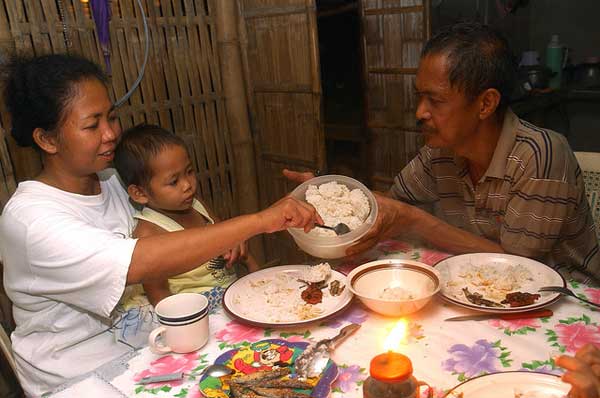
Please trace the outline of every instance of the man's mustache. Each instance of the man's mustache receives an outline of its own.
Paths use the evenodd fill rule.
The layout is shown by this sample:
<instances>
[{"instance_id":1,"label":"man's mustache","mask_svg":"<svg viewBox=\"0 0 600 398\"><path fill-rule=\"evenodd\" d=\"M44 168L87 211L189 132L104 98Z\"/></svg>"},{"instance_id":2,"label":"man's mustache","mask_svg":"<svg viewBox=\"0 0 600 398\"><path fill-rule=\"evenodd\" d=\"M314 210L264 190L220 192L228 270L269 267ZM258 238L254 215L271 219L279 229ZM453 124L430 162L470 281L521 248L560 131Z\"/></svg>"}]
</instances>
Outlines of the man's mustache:
<instances>
[{"instance_id":1,"label":"man's mustache","mask_svg":"<svg viewBox=\"0 0 600 398\"><path fill-rule=\"evenodd\" d=\"M424 133L431 133L435 132L435 129L430 127L425 124L425 120L421 119L417 119L416 123L416 127Z\"/></svg>"}]
</instances>

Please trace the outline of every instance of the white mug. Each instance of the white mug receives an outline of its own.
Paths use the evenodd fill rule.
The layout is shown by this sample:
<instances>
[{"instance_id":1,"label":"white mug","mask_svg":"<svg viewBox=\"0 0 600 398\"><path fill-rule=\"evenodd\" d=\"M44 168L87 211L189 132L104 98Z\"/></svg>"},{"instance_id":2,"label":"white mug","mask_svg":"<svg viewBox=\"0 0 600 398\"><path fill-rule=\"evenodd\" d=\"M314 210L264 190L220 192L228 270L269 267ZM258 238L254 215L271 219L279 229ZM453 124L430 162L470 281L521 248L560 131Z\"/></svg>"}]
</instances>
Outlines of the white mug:
<instances>
[{"instance_id":1,"label":"white mug","mask_svg":"<svg viewBox=\"0 0 600 398\"><path fill-rule=\"evenodd\" d=\"M160 326L152 331L148 338L150 349L157 354L165 354L170 352L181 353L187 353L195 351L202 347L207 343L209 335L208 314L208 300L204 295L195 293L180 293L165 298L156 305L155 310ZM157 341L160 335L162 339L162 344Z\"/></svg>"}]
</instances>

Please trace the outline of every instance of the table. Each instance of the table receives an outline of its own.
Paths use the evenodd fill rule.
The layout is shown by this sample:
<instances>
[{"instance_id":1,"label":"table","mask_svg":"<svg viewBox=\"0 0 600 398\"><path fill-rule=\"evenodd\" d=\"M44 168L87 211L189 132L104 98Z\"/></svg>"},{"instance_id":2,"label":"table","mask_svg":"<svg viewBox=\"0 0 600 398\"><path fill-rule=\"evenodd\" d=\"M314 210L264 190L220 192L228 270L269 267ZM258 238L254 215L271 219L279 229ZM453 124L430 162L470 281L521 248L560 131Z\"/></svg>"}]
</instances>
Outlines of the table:
<instances>
[{"instance_id":1,"label":"table","mask_svg":"<svg viewBox=\"0 0 600 398\"><path fill-rule=\"evenodd\" d=\"M401 351L412 360L415 377L432 385L435 397L443 397L446 391L460 382L482 374L513 370L526 370L558 374L563 372L555 367L553 357L562 353L572 354L586 343L600 344L600 312L569 298L563 298L549 307L555 314L548 318L506 321L498 320L455 322L444 322L444 318L473 313L468 310L447 303L436 298L422 310L405 318L408 322L408 337ZM212 363L217 356L230 349L268 338L279 338L291 341L317 340L335 335L340 328L351 322L361 324L361 328L335 350L333 357L340 371L331 393L332 398L362 397L362 383L367 376L370 358L383 352L382 347L385 337L396 324L397 319L383 317L369 311L357 301L349 309L334 319L325 322L292 329L264 329L245 325L231 319L220 308L209 317L211 336L208 344L196 353L156 356L147 347L130 353L58 388L49 396L56 398L80 396L93 397L162 397L201 398L197 381L190 380L141 386L135 384L141 377L168 373L197 371ZM338 270L347 271L359 264L378 258L401 258L417 260L432 265L445 258L447 254L395 241L385 241L369 252L336 265ZM571 282L570 288L592 301L600 303L600 290Z\"/></svg>"}]
</instances>

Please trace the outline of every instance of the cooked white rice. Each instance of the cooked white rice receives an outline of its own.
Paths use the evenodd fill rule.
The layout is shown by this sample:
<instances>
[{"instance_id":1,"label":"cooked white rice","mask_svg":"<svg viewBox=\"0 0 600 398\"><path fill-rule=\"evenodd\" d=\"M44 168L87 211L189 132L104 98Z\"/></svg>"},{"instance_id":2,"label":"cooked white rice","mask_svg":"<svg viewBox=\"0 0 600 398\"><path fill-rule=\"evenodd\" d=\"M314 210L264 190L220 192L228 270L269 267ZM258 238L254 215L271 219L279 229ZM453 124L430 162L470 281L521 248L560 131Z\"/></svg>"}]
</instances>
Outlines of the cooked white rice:
<instances>
[{"instance_id":1,"label":"cooked white rice","mask_svg":"<svg viewBox=\"0 0 600 398\"><path fill-rule=\"evenodd\" d=\"M323 263L316 266L308 266L300 272L278 272L269 277L249 281L245 286L241 287L233 298L234 303L243 316L253 319L259 319L269 322L275 323L301 321L317 317L324 312L324 302L331 297L328 289L323 289L323 303L313 305L305 303L300 296L304 286L298 279L310 278L314 283L331 277L331 269L328 263Z\"/></svg>"},{"instance_id":2,"label":"cooked white rice","mask_svg":"<svg viewBox=\"0 0 600 398\"><path fill-rule=\"evenodd\" d=\"M465 285L473 292L478 292L488 299L500 301L505 298L507 293L513 292L521 290L524 284L533 280L533 276L529 270L521 264L502 266L496 265L492 266L484 265L470 265L461 270L459 274L463 281L458 281L448 282L449 287L455 286L460 288ZM462 296L462 291L458 292L455 293Z\"/></svg>"},{"instance_id":3,"label":"cooked white rice","mask_svg":"<svg viewBox=\"0 0 600 398\"><path fill-rule=\"evenodd\" d=\"M386 300L413 300L416 296L410 291L401 287L388 287L383 289L382 293L380 294L379 298Z\"/></svg>"},{"instance_id":4,"label":"cooked white rice","mask_svg":"<svg viewBox=\"0 0 600 398\"><path fill-rule=\"evenodd\" d=\"M334 226L340 223L344 223L352 230L354 230L362 225L370 213L370 205L368 199L362 190L358 189L350 190L347 186L334 181L318 185L309 185L306 194L306 201L313 205L323 220L325 225ZM335 232L321 228L315 228L309 232L314 235L325 236L335 236Z\"/></svg>"},{"instance_id":5,"label":"cooked white rice","mask_svg":"<svg viewBox=\"0 0 600 398\"><path fill-rule=\"evenodd\" d=\"M302 280L309 282L315 282L326 281L331 275L331 266L327 263L321 263L314 266L310 266L305 269Z\"/></svg>"}]
</instances>

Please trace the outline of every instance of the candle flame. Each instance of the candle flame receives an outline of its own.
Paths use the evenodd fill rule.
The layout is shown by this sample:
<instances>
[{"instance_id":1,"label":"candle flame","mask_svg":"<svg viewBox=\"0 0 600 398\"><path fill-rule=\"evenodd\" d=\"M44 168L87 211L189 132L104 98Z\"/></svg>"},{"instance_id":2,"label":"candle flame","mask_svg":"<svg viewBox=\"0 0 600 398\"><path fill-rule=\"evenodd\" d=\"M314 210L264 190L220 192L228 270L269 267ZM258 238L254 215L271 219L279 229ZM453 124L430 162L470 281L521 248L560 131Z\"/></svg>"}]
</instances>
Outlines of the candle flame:
<instances>
[{"instance_id":1,"label":"candle flame","mask_svg":"<svg viewBox=\"0 0 600 398\"><path fill-rule=\"evenodd\" d=\"M384 349L387 351L400 351L400 346L402 343L406 343L408 325L406 319L400 319L396 324L394 328L391 330L384 343Z\"/></svg>"}]
</instances>

